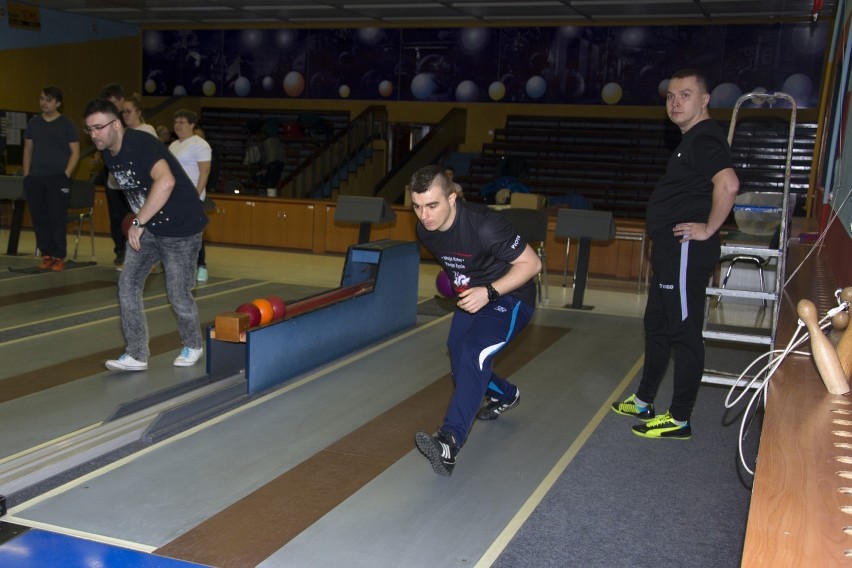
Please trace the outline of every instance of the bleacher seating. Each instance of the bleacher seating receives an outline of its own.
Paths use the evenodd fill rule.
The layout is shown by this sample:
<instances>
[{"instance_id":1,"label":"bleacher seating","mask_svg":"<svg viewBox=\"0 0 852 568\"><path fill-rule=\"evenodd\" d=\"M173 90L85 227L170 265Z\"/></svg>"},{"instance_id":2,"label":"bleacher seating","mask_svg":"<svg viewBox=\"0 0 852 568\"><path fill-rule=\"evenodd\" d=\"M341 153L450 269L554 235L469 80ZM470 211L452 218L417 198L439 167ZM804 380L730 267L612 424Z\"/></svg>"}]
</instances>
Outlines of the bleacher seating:
<instances>
[{"instance_id":1,"label":"bleacher seating","mask_svg":"<svg viewBox=\"0 0 852 568\"><path fill-rule=\"evenodd\" d=\"M524 175L517 178L533 192L543 194L555 203L572 194L581 194L594 209L612 211L615 216L625 218L644 218L647 201L656 182L663 174L670 155L680 138L677 128L666 119L601 119L521 116L508 116L505 128L495 130L493 141L484 145L480 156L471 160L468 174L456 178L474 197L480 189L501 176L501 165L509 158L525 162ZM732 147L735 165L745 191L780 191L783 187L784 160L786 156L788 123L782 120L752 119L738 122ZM817 124L797 124L790 191L803 195L807 193L808 178ZM729 124L720 123L726 133Z\"/></svg>"},{"instance_id":2,"label":"bleacher seating","mask_svg":"<svg viewBox=\"0 0 852 568\"><path fill-rule=\"evenodd\" d=\"M253 141L253 133L269 120L277 120L279 124L279 135L285 148L287 157L282 178L294 170L338 132L346 127L350 120L349 111L301 111L281 109L233 109L208 107L202 110L200 124L204 128L207 140L218 155L220 162L219 191L238 186L252 194L263 190L254 178L254 167L244 164L246 149Z\"/></svg>"}]
</instances>

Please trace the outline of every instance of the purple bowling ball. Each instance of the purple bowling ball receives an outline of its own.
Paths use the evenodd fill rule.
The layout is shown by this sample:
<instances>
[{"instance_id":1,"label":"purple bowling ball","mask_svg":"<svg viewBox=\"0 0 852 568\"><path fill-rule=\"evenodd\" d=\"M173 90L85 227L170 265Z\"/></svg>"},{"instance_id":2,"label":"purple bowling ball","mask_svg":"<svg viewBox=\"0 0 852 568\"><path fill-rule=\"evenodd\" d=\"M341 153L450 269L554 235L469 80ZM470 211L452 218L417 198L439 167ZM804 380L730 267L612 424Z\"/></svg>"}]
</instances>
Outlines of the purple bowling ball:
<instances>
[{"instance_id":1,"label":"purple bowling ball","mask_svg":"<svg viewBox=\"0 0 852 568\"><path fill-rule=\"evenodd\" d=\"M448 274L443 270L441 270L436 277L436 288L440 295L447 298L452 298L456 297L456 293L453 287Z\"/></svg>"}]
</instances>

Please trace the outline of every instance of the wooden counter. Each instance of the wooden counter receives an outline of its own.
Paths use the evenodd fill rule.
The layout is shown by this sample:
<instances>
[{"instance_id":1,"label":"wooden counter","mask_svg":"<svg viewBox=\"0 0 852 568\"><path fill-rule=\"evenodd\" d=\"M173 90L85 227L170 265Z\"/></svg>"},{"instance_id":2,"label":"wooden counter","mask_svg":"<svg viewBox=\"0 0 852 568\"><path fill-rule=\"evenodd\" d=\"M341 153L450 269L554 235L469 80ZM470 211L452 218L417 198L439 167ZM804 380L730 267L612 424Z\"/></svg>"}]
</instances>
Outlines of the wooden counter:
<instances>
[{"instance_id":1,"label":"wooden counter","mask_svg":"<svg viewBox=\"0 0 852 568\"><path fill-rule=\"evenodd\" d=\"M844 507L852 507L852 489L847 493L841 488L852 488L852 397L830 395L823 384L810 356L792 356L785 361L768 386L765 415L759 448L742 563L743 567L801 568L808 567L850 566L852 559L845 554L852 549L852 536L843 530L852 525L852 514L844 512ZM796 304L802 297L814 301L820 314L837 305L833 294L836 287L822 257L814 253L786 289L783 295L776 348L785 348L797 326ZM792 273L809 249L809 245L792 245L788 250L787 272ZM850 472L847 479L838 472ZM850 424L835 423L846 419ZM801 349L810 351L805 343Z\"/></svg>"},{"instance_id":2,"label":"wooden counter","mask_svg":"<svg viewBox=\"0 0 852 568\"><path fill-rule=\"evenodd\" d=\"M357 242L359 227L354 224L342 224L334 221L336 203L329 201L277 198L249 195L209 194L216 207L208 212L209 222L204 235L205 242L213 243L258 246L323 253L345 253L350 245ZM648 263L648 242L637 240L614 239L610 241L592 241L589 271L591 276L638 281ZM393 206L397 219L394 223L372 226L371 239L416 240L416 217L409 207ZM551 275L561 275L566 263L566 240L555 238L556 213L554 209L550 218L545 249L548 270ZM97 188L94 210L95 231L99 234L109 234L108 212L103 188ZM642 235L644 231L644 221L615 219L618 232ZM568 261L569 274L574 269L577 243L573 240ZM427 252L421 248L423 258L431 258ZM23 225L32 226L28 215Z\"/></svg>"}]
</instances>

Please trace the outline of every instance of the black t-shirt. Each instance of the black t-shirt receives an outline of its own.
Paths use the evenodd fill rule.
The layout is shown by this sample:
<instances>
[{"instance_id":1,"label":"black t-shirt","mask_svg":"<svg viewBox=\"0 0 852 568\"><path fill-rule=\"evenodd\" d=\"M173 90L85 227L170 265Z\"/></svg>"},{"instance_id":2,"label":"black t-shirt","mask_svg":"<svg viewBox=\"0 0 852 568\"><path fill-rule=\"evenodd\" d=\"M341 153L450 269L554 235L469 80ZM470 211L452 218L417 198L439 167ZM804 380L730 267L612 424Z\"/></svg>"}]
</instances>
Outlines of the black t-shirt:
<instances>
[{"instance_id":1,"label":"black t-shirt","mask_svg":"<svg viewBox=\"0 0 852 568\"><path fill-rule=\"evenodd\" d=\"M29 175L42 176L64 174L71 154L70 143L79 142L79 133L73 122L64 115L60 115L51 121L45 120L42 115L36 115L30 119L25 130L24 138L32 141L33 149Z\"/></svg>"},{"instance_id":2,"label":"black t-shirt","mask_svg":"<svg viewBox=\"0 0 852 568\"><path fill-rule=\"evenodd\" d=\"M486 285L493 282L508 272L511 263L519 258L527 245L512 226L508 219L480 204L464 202L456 200L456 216L451 227L445 231L428 231L421 224L417 223L417 235L421 242L436 258L449 275L453 286L457 293L469 288ZM536 290L532 279L511 293L530 305L535 305Z\"/></svg>"},{"instance_id":3,"label":"black t-shirt","mask_svg":"<svg viewBox=\"0 0 852 568\"><path fill-rule=\"evenodd\" d=\"M159 139L143 131L126 129L119 154L113 156L109 150L102 152L104 163L115 178L120 189L124 191L132 210L137 213L144 204L153 182L151 171L154 165L161 159L166 160L175 179L175 185L164 207L146 222L146 229L159 236L176 237L192 236L201 232L209 220L204 212L195 187L175 157Z\"/></svg>"},{"instance_id":4,"label":"black t-shirt","mask_svg":"<svg viewBox=\"0 0 852 568\"><path fill-rule=\"evenodd\" d=\"M722 128L714 120L705 120L696 124L687 131L670 158L665 172L656 185L648 201L646 220L647 231L652 239L670 236L674 224L685 222L706 223L712 207L713 177L723 169L733 168L731 152Z\"/></svg>"}]
</instances>

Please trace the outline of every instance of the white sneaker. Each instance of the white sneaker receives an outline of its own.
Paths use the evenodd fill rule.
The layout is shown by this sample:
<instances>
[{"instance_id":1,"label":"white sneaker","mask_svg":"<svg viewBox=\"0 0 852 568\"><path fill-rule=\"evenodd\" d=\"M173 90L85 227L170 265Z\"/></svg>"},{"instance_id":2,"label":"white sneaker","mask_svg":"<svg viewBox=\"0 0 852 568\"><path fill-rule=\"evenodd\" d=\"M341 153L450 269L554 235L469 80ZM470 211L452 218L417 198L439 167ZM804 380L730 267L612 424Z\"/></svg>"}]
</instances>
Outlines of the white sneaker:
<instances>
[{"instance_id":1,"label":"white sneaker","mask_svg":"<svg viewBox=\"0 0 852 568\"><path fill-rule=\"evenodd\" d=\"M148 366L147 362L139 361L135 359L126 353L124 353L116 360L108 360L104 363L107 369L113 371L142 371L147 370Z\"/></svg>"},{"instance_id":2,"label":"white sneaker","mask_svg":"<svg viewBox=\"0 0 852 568\"><path fill-rule=\"evenodd\" d=\"M183 367L193 366L199 361L203 353L203 348L196 349L185 347L184 346L180 354L174 361L174 366Z\"/></svg>"},{"instance_id":3,"label":"white sneaker","mask_svg":"<svg viewBox=\"0 0 852 568\"><path fill-rule=\"evenodd\" d=\"M208 279L208 272L205 266L199 266L197 270L197 275L196 280L199 282L206 282Z\"/></svg>"}]
</instances>

